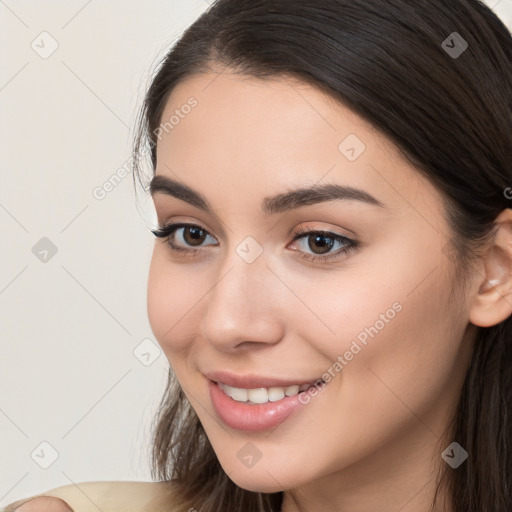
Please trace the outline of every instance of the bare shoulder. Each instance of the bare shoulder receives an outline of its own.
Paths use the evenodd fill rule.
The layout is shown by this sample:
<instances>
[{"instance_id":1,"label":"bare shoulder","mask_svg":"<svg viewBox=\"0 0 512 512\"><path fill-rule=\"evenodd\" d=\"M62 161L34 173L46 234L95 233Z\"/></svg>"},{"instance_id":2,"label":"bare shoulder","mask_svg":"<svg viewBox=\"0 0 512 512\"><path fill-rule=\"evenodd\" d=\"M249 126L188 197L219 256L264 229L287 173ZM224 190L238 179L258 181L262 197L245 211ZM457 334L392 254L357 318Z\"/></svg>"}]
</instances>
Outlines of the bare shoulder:
<instances>
[{"instance_id":1,"label":"bare shoulder","mask_svg":"<svg viewBox=\"0 0 512 512\"><path fill-rule=\"evenodd\" d=\"M70 512L97 512L99 508L104 512L125 512L129 510L133 512L173 512L172 495L174 485L172 481L164 482L111 481L98 481L65 485L12 503L5 508L5 512L13 512L19 509L22 512Z\"/></svg>"},{"instance_id":2,"label":"bare shoulder","mask_svg":"<svg viewBox=\"0 0 512 512\"><path fill-rule=\"evenodd\" d=\"M8 506L5 510L7 512L14 510L17 512L40 512L44 511L59 512L70 512L71 510L69 506L62 499L46 496L48 497L38 497L28 500L22 500L23 504L20 506L15 505L17 502Z\"/></svg>"}]
</instances>

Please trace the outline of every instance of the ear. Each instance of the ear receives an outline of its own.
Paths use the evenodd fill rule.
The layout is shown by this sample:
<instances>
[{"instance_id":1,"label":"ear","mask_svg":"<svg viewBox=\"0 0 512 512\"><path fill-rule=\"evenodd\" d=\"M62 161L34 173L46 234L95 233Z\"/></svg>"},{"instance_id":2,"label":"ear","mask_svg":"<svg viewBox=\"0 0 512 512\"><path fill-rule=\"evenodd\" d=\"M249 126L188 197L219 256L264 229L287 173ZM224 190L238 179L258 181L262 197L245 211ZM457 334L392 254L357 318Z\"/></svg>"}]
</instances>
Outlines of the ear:
<instances>
[{"instance_id":1,"label":"ear","mask_svg":"<svg viewBox=\"0 0 512 512\"><path fill-rule=\"evenodd\" d=\"M480 275L480 287L472 305L470 311L469 321L476 326L489 327L498 324L510 316L512 312L512 209L504 209L495 220L497 228L494 239L483 261L484 275Z\"/></svg>"}]
</instances>

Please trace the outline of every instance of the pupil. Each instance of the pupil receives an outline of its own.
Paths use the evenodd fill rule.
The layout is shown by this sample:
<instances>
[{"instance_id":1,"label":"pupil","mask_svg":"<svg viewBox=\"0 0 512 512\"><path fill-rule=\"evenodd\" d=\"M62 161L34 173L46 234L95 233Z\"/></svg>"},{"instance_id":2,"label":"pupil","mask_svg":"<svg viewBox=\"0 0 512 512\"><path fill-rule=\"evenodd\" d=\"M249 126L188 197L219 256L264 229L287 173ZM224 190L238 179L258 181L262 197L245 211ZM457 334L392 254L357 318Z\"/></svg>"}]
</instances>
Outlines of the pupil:
<instances>
[{"instance_id":1,"label":"pupil","mask_svg":"<svg viewBox=\"0 0 512 512\"><path fill-rule=\"evenodd\" d=\"M327 237L324 235L310 235L309 239L310 243L313 238L315 244L317 244L321 247L319 253L322 254L329 252L329 251L332 247L334 243L331 238ZM309 243L308 244L310 249L315 250L315 248ZM329 243L324 241L329 240Z\"/></svg>"}]
</instances>

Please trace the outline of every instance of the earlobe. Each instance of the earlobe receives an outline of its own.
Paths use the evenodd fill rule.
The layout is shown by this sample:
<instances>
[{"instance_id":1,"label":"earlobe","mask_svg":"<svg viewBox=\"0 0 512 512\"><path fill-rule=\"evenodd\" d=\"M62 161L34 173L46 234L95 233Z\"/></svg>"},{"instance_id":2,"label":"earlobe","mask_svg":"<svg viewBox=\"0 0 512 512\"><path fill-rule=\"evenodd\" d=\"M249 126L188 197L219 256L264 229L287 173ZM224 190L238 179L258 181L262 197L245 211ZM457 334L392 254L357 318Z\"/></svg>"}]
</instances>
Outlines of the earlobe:
<instances>
[{"instance_id":1,"label":"earlobe","mask_svg":"<svg viewBox=\"0 0 512 512\"><path fill-rule=\"evenodd\" d=\"M469 319L472 324L482 327L488 327L498 324L510 316L512 312L512 209L504 209L496 219L496 231L492 244L484 258L483 264L484 274L477 277L481 278L480 286L471 308Z\"/></svg>"}]
</instances>

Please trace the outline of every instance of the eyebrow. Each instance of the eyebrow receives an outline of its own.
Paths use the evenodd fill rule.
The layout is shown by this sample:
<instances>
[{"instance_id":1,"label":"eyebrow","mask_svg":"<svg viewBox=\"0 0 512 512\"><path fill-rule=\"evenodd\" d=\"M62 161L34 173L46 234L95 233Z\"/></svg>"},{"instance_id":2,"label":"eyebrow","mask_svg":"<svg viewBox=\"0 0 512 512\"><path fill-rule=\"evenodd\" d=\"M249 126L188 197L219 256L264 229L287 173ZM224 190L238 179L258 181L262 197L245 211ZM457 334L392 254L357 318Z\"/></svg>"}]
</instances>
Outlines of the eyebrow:
<instances>
[{"instance_id":1,"label":"eyebrow","mask_svg":"<svg viewBox=\"0 0 512 512\"><path fill-rule=\"evenodd\" d=\"M355 200L379 207L385 208L384 204L369 193L357 188L335 184L317 184L311 187L301 188L273 196L264 198L261 208L264 215L270 215L318 203L336 200ZM184 201L213 215L213 210L205 197L184 184L162 175L155 175L150 182L149 190L152 197L155 193L162 193Z\"/></svg>"}]
</instances>

